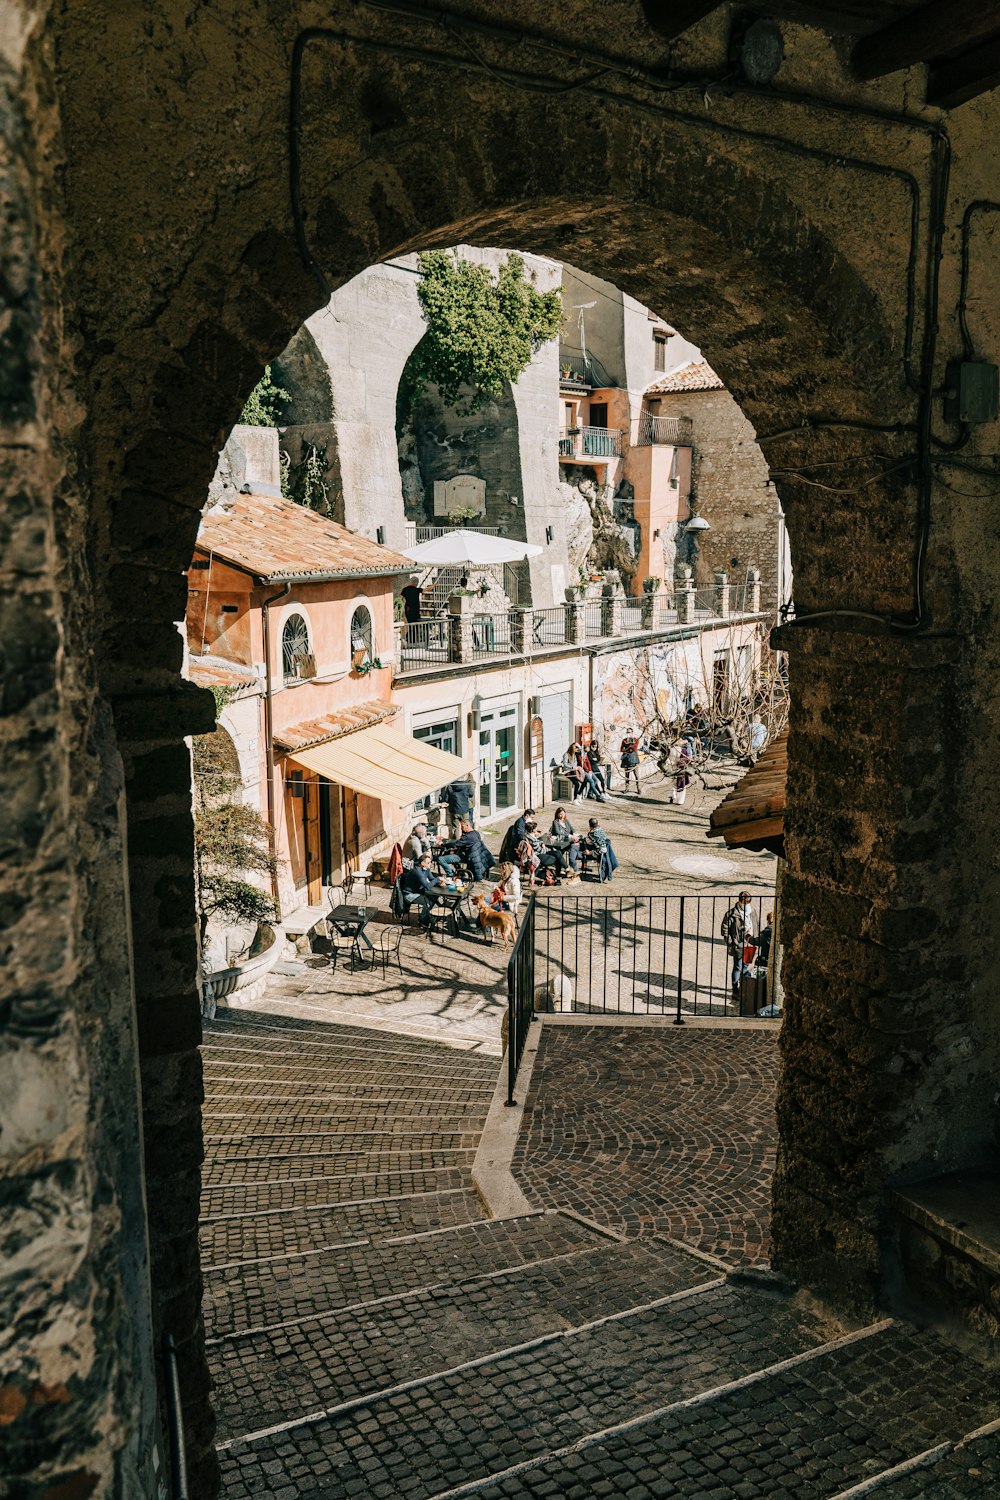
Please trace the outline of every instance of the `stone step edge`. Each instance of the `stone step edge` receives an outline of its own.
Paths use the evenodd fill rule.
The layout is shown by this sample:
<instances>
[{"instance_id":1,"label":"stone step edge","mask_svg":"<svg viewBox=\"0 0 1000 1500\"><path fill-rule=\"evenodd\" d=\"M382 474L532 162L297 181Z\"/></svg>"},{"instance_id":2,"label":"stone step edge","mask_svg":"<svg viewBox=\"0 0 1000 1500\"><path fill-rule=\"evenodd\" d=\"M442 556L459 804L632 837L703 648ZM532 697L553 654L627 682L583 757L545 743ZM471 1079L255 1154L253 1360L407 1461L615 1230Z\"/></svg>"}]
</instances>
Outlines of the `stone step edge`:
<instances>
[{"instance_id":1,"label":"stone step edge","mask_svg":"<svg viewBox=\"0 0 1000 1500\"><path fill-rule=\"evenodd\" d=\"M460 1234L493 1222L504 1223L509 1221L493 1221L482 1217L453 1225L444 1225L427 1230L422 1230L383 1238L366 1235L343 1242L335 1242L301 1251L281 1252L208 1266L202 1265L202 1274L207 1276L243 1266L275 1261L306 1258L325 1253L369 1246L373 1248L402 1245L418 1240L450 1234ZM550 1209L538 1209L517 1217L521 1219L534 1219L559 1215L572 1218L577 1216Z\"/></svg>"},{"instance_id":2,"label":"stone step edge","mask_svg":"<svg viewBox=\"0 0 1000 1500\"><path fill-rule=\"evenodd\" d=\"M953 1441L946 1441L909 1458L845 1490L837 1492L830 1500L858 1500L913 1472L933 1466L939 1459L953 1452L957 1452L978 1439L1000 1431L1000 1417Z\"/></svg>"},{"instance_id":3,"label":"stone step edge","mask_svg":"<svg viewBox=\"0 0 1000 1500\"><path fill-rule=\"evenodd\" d=\"M422 1153L394 1152L385 1155L402 1156L411 1159L426 1154L432 1160L415 1162L408 1168L403 1164L376 1166L369 1169L356 1169L338 1173L309 1175L285 1178L266 1177L261 1179L220 1181L202 1180L202 1196L214 1193L270 1188L277 1189L311 1184L320 1185L369 1177L429 1174L438 1171L456 1171L470 1163L454 1160L433 1164L439 1154L457 1158L472 1155L471 1148L453 1148L447 1151Z\"/></svg>"},{"instance_id":4,"label":"stone step edge","mask_svg":"<svg viewBox=\"0 0 1000 1500\"><path fill-rule=\"evenodd\" d=\"M425 1500L458 1500L499 1484L551 1462L566 1458L627 1432L633 1431L677 1412L708 1404L717 1399L824 1356L834 1351L874 1336L893 1326L894 1320L889 1318L854 1331L811 1349L699 1393L664 1405L649 1412L586 1435L569 1444L468 1482L427 1496Z\"/></svg>"},{"instance_id":5,"label":"stone step edge","mask_svg":"<svg viewBox=\"0 0 1000 1500\"><path fill-rule=\"evenodd\" d=\"M242 1443L252 1443L382 1402L411 1390L418 1389L469 1371L510 1359L590 1332L597 1328L714 1290L725 1285L725 1277L717 1279L565 1329L558 1330L454 1365L352 1398L347 1401L242 1435L227 1439L216 1445L217 1451L224 1451Z\"/></svg>"},{"instance_id":6,"label":"stone step edge","mask_svg":"<svg viewBox=\"0 0 1000 1500\"><path fill-rule=\"evenodd\" d=\"M282 1332L291 1328L335 1322L350 1314L357 1314L394 1303L423 1299L435 1293L459 1294L484 1283L523 1274L537 1268L571 1260L604 1247L588 1244L575 1249L499 1267L492 1270L409 1287L402 1291L333 1308L323 1312L304 1314L272 1323L242 1328L226 1333L205 1337L205 1347L213 1347L245 1339ZM662 1298L631 1311L650 1309L659 1305ZM721 1276L716 1283L702 1283L702 1291L710 1284L725 1285L727 1279ZM607 1314L607 1318L616 1319L628 1313ZM210 1309L206 1306L206 1325ZM577 1332L575 1328L565 1332ZM641 1241L634 1244L639 1248Z\"/></svg>"},{"instance_id":7,"label":"stone step edge","mask_svg":"<svg viewBox=\"0 0 1000 1500\"><path fill-rule=\"evenodd\" d=\"M432 1198L447 1194L468 1194L471 1190L465 1186L425 1189L408 1193L390 1194L346 1200L333 1200L328 1202L275 1207L202 1216L199 1221L200 1227L222 1222L255 1218L279 1216L286 1217L294 1214L338 1211L348 1208L411 1200L415 1198Z\"/></svg>"}]
</instances>

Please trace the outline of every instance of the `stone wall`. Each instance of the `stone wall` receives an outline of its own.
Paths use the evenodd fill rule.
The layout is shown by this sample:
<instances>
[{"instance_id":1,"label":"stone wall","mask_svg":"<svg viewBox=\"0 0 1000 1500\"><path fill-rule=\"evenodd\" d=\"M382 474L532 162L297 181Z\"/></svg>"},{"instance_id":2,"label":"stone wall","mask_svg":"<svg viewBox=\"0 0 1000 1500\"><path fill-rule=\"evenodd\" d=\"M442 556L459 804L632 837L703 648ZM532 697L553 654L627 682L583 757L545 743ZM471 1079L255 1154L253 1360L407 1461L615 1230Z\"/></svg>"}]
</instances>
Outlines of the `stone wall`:
<instances>
[{"instance_id":1,"label":"stone wall","mask_svg":"<svg viewBox=\"0 0 1000 1500\"><path fill-rule=\"evenodd\" d=\"M264 366L338 287L379 259L469 240L580 265L670 317L697 342L757 431L789 522L800 623L784 634L794 692L789 755L786 999L774 1224L776 1262L832 1301L868 1311L881 1294L889 1187L991 1150L1000 1025L993 978L1000 890L994 724L1000 711L1000 560L987 542L997 485L994 430L978 427L957 456L918 436L919 417L954 441L936 393L962 343L958 319L965 207L996 190L998 102L994 94L946 115L947 140L906 72L867 87L851 79L832 38L788 24L778 85L761 96L731 80L725 7L672 50L690 85L655 89L664 51L630 0L577 8L483 0L476 13L506 31L474 40L361 3L344 19L304 3L250 8L239 0L96 3L8 12L4 28L19 239L8 277L16 312L5 326L5 380L20 371L35 400L13 408L4 493L13 684L5 680L7 861L19 1012L6 1052L17 1079L48 1068L69 1125L57 1136L29 1111L27 1149L5 1168L5 1192L47 1199L67 1227L50 1244L33 1215L24 1220L25 1262L6 1307L29 1310L19 1392L38 1384L57 1396L21 1406L15 1463L58 1452L84 1476L69 1493L113 1494L149 1437L136 1404L153 1368L135 1267L141 1185L128 1125L138 1097L126 1023L125 922L107 914L123 868L115 837L115 742L123 757L155 1330L178 1337L194 1495L213 1491L212 1418L200 1343L197 1241L201 1092L188 735L211 726L213 704L180 682L185 573L219 448ZM981 359L1000 351L1000 272L983 217L969 227L968 329ZM355 35L312 39L302 53L296 223L289 194L288 109L295 38L317 22ZM908 252L914 189L920 193L913 318L908 321ZM570 112L517 72L559 83L580 77ZM605 68L608 37L650 83ZM919 560L922 630L897 629L885 616L912 623ZM23 77L17 24L37 33ZM400 497L386 493L371 519L401 515ZM835 469L837 500L815 488ZM40 123L26 141L17 109Z\"/></svg>"},{"instance_id":2,"label":"stone wall","mask_svg":"<svg viewBox=\"0 0 1000 1500\"><path fill-rule=\"evenodd\" d=\"M691 416L693 428L692 496L701 514L709 521L712 530L698 534L700 555L696 570L697 586L711 586L714 569L726 569L733 585L745 581L748 567L760 569L762 607L774 614L779 603L780 507L777 492L770 480L768 466L750 422L727 390L710 391L670 393L658 397L658 414L665 417Z\"/></svg>"}]
</instances>

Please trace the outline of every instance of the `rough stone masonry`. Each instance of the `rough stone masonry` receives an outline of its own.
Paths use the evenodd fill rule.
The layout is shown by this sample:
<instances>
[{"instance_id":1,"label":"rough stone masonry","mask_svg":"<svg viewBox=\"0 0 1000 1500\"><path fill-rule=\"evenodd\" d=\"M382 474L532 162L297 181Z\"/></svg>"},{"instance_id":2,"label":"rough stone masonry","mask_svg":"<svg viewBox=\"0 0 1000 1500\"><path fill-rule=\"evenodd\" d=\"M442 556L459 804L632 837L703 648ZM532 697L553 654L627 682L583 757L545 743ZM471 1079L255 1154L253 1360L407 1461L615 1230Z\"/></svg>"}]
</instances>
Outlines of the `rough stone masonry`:
<instances>
[{"instance_id":1,"label":"rough stone masonry","mask_svg":"<svg viewBox=\"0 0 1000 1500\"><path fill-rule=\"evenodd\" d=\"M968 335L980 360L997 359L1000 299L991 212L961 228L967 205L990 196L997 172L997 100L988 95L945 116L916 103L906 72L863 87L844 68L842 43L818 30L783 23L784 63L769 93L732 81L726 9L683 36L670 57L691 83L663 92L664 48L631 0L584 6L480 0L474 11L497 32L444 31L416 10L197 0L61 6L6 0L0 33L6 239L0 387L3 391L4 829L3 1249L1 1406L10 1481L20 1494L73 1496L143 1493L156 1354L169 1331L178 1345L193 1494L211 1495L217 1478L202 1340L196 1227L201 1139L190 771L185 736L211 726L214 705L180 679L184 576L218 449L264 365L341 283L383 257L461 241L546 254L610 280L691 333L755 428L788 520L799 610L814 617L784 630L794 686L789 762L786 996L773 1231L776 1263L836 1303L866 1309L881 1298L891 1269L888 1188L991 1150L1000 1030L993 931L1000 892L994 752L998 671L995 427L973 428L961 450L936 393L963 344L957 316L966 243ZM298 164L289 192L289 114L294 97Z\"/></svg>"}]
</instances>

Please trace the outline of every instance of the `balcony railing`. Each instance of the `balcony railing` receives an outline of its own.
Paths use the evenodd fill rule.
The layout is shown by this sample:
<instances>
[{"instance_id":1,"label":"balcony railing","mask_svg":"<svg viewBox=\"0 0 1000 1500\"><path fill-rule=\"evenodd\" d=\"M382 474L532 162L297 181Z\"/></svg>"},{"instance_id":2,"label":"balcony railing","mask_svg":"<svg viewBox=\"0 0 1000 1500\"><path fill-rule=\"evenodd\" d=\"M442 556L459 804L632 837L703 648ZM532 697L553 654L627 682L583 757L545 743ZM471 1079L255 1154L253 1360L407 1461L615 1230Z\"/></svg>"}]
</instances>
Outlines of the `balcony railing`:
<instances>
[{"instance_id":1,"label":"balcony railing","mask_svg":"<svg viewBox=\"0 0 1000 1500\"><path fill-rule=\"evenodd\" d=\"M450 534L457 529L468 530L487 535L497 536L500 528L493 526L475 525L464 522L449 526L426 526L411 522L404 522L404 545L409 547Z\"/></svg>"},{"instance_id":2,"label":"balcony railing","mask_svg":"<svg viewBox=\"0 0 1000 1500\"><path fill-rule=\"evenodd\" d=\"M694 623L708 627L716 620L760 614L760 585L757 579L735 585L722 574L713 586L699 589L679 582L672 593L580 599L574 602L542 609L514 609L489 613L483 611L455 616L446 613L412 624L396 624L395 677L457 665L527 656L537 652L616 639L635 638Z\"/></svg>"},{"instance_id":3,"label":"balcony railing","mask_svg":"<svg viewBox=\"0 0 1000 1500\"><path fill-rule=\"evenodd\" d=\"M684 446L691 446L693 442L693 425L690 417L661 417L647 411L640 412L637 441L637 446L665 445Z\"/></svg>"},{"instance_id":4,"label":"balcony railing","mask_svg":"<svg viewBox=\"0 0 1000 1500\"><path fill-rule=\"evenodd\" d=\"M615 458L622 454L622 434L618 429L590 426L560 429L559 446L559 458L564 461L584 461Z\"/></svg>"}]
</instances>

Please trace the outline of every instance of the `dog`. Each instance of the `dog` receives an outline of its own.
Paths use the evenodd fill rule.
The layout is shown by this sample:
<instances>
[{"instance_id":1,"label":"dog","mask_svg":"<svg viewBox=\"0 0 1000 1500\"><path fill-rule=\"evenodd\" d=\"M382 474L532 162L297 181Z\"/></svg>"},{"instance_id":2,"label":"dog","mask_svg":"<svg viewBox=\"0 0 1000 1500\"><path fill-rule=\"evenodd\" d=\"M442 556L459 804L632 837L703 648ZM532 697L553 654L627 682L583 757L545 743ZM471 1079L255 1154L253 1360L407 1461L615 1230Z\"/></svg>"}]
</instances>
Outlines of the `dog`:
<instances>
[{"instance_id":1,"label":"dog","mask_svg":"<svg viewBox=\"0 0 1000 1500\"><path fill-rule=\"evenodd\" d=\"M536 987L534 995L534 1012L539 1013L552 1013L558 1011L572 1012L574 1008L574 994L572 981L565 975L554 975L546 983Z\"/></svg>"},{"instance_id":2,"label":"dog","mask_svg":"<svg viewBox=\"0 0 1000 1500\"><path fill-rule=\"evenodd\" d=\"M473 902L477 909L479 923L485 937L492 943L494 933L499 933L505 946L514 944L515 926L513 916L509 913L492 909L486 898L480 894L473 898Z\"/></svg>"}]
</instances>

